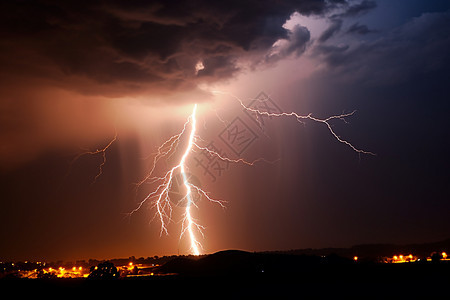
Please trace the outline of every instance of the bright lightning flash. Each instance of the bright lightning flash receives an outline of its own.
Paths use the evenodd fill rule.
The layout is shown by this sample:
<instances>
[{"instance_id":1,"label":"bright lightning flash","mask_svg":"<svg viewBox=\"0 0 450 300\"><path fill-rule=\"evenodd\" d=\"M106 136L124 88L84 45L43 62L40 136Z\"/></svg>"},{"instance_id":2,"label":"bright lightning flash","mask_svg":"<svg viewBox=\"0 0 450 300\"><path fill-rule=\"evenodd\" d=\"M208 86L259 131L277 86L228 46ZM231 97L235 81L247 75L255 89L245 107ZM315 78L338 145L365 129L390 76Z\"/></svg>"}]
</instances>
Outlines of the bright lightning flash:
<instances>
[{"instance_id":1,"label":"bright lightning flash","mask_svg":"<svg viewBox=\"0 0 450 300\"><path fill-rule=\"evenodd\" d=\"M130 215L139 210L148 200L152 199L156 212L155 217L158 217L161 224L161 233L168 234L167 225L171 220L172 210L169 194L174 176L175 172L180 172L183 182L186 191L182 200L186 200L186 204L180 237L180 240L187 231L190 241L191 252L196 255L200 254L201 245L196 236L197 231L203 235L202 230L204 227L197 223L192 216L191 208L196 205L193 196L193 191L201 196L224 207L223 201L211 198L204 190L190 182L187 173L186 160L193 149L203 150L223 161L235 163L242 163L248 165L253 165L257 162L262 161L269 162L261 158L251 162L247 161L242 158L232 159L225 157L214 151L205 147L200 146L196 141L200 139L196 134L196 118L197 104L195 104L192 112L185 124L182 131L178 134L173 136L164 142L158 149L153 161L153 165L149 173L142 181L137 184L138 187L147 182L154 183L158 182L159 184L155 190L147 195L130 214ZM261 116L278 117L294 117L298 121L309 120L321 123L326 125L330 133L340 142L346 145L359 154L366 154L375 155L374 153L362 150L337 135L330 124L330 121L337 119L345 121L345 118L352 116L355 112L332 116L325 119L321 119L314 117L310 114L306 115L300 115L294 112L288 113L270 113L252 108L246 106L243 101L232 95L245 110L256 114L258 123ZM168 171L161 177L153 177L156 165L160 159L164 157L169 158L176 151L181 138L187 130L190 125L190 131L187 145L181 158L178 164Z\"/></svg>"},{"instance_id":2,"label":"bright lightning flash","mask_svg":"<svg viewBox=\"0 0 450 300\"><path fill-rule=\"evenodd\" d=\"M348 141L341 138L333 129L329 121L336 120L341 120L346 122L345 118L349 117L354 115L356 111L349 113L337 115L334 115L324 119L313 117L311 113L307 115L300 115L295 112L291 112L271 113L266 111L262 111L257 109L246 106L241 99L236 96L229 93L218 91L213 91L214 94L218 94L227 95L237 100L242 107L249 112L256 114L256 119L260 126L263 126L259 118L262 116L273 117L294 117L298 122L303 123L303 120L310 120L316 122L321 123L326 125L329 131L337 141L346 145L359 154L366 154L376 156L374 153L357 148L352 144Z\"/></svg>"},{"instance_id":3,"label":"bright lightning flash","mask_svg":"<svg viewBox=\"0 0 450 300\"><path fill-rule=\"evenodd\" d=\"M199 255L202 247L197 237L199 232L203 237L203 231L204 227L196 222L192 215L192 206L197 207L196 199L205 198L209 201L217 204L224 208L224 201L214 199L206 192L198 186L189 181L188 171L186 166L186 162L191 152L195 150L205 151L219 159L231 163L240 163L252 166L256 163L262 161L269 163L274 163L261 158L249 162L242 158L232 159L224 156L206 147L200 146L197 142L202 140L196 133L197 120L196 122L197 103L195 104L192 111L184 125L182 131L166 140L157 150L154 157L152 166L148 174L144 179L137 183L137 189L144 183L157 184L157 187L144 198L128 215L130 216L139 210L147 201L151 201L154 208L156 208L155 218L159 219L161 226L160 234L168 234L167 226L172 219L172 206L169 195L175 175L181 175L185 192L183 197L179 202L185 201L185 205L180 236L180 240L187 232L190 242L190 250L194 255ZM337 141L346 145L359 155L363 154L374 155L374 153L363 150L356 147L348 141L340 137L332 128L330 121L339 120L346 122L345 118L352 116L355 112L344 114L331 116L324 119L314 117L310 114L306 115L300 115L294 112L271 113L246 106L241 99L231 94L218 91L213 91L214 94L228 95L237 100L242 108L251 113L256 114L256 120L262 125L260 118L263 116L272 117L292 117L302 124L304 120L308 120L324 124L332 135ZM154 176L155 169L158 162L163 158L169 159L177 150L182 138L190 128L186 147L179 162L162 176ZM88 154L102 154L103 160L99 167L99 171L93 182L102 174L102 168L106 162L106 151L117 138L117 131L115 136L104 148L94 151L87 151L74 158L73 162L83 155ZM198 196L194 199L194 193Z\"/></svg>"},{"instance_id":4,"label":"bright lightning flash","mask_svg":"<svg viewBox=\"0 0 450 300\"><path fill-rule=\"evenodd\" d=\"M174 176L178 171L181 174L185 191L184 197L180 201L186 200L186 204L180 237L180 240L187 231L190 241L190 249L196 255L200 254L201 245L196 236L197 231L203 236L202 230L204 227L197 223L192 216L191 210L192 206L198 207L194 200L193 193L205 198L209 201L218 204L224 208L224 201L214 199L206 192L198 186L189 181L187 173L186 161L189 155L194 149L198 150L205 151L223 161L234 163L241 163L247 165L253 165L260 161L270 162L262 158L250 162L241 158L235 159L231 159L222 155L217 152L205 147L199 145L197 140L201 140L196 134L196 129L197 123L196 118L197 104L195 104L192 112L185 124L182 131L166 140L158 149L153 161L153 165L147 176L141 181L136 184L138 188L144 183L159 184L153 192L149 193L129 215L137 212L148 200L153 201L153 205L156 209L155 217L159 219L161 226L161 230L160 234L168 234L167 225L171 220L172 212L172 207L169 194L171 189ZM190 131L186 148L178 164L176 165L160 177L153 176L157 164L160 159L165 157L168 158L172 156L177 149L181 138L186 132L189 125Z\"/></svg>"},{"instance_id":5,"label":"bright lightning flash","mask_svg":"<svg viewBox=\"0 0 450 300\"><path fill-rule=\"evenodd\" d=\"M198 247L198 242L195 236L193 228L196 224L193 220L191 216L190 208L192 200L192 194L191 186L186 175L185 164L186 159L190 152L193 146L195 136L196 124L196 114L197 104L195 104L193 111L191 115L191 132L189 136L189 140L188 145L185 152L182 157L179 164L181 173L183 178L183 183L186 188L186 195L187 203L185 213L187 224L187 230L188 230L191 243L191 247L195 255L199 255L200 253Z\"/></svg>"},{"instance_id":6,"label":"bright lightning flash","mask_svg":"<svg viewBox=\"0 0 450 300\"><path fill-rule=\"evenodd\" d=\"M106 158L106 152L117 139L117 130L115 130L114 136L105 147L95 150L86 150L73 158L70 163L69 169L66 175L67 177L70 172L73 164L81 157L85 155L94 155L101 154L102 158L102 162L100 164L98 168L98 172L94 178L94 179L92 183L93 185L103 173L103 168L106 163L107 159Z\"/></svg>"}]
</instances>

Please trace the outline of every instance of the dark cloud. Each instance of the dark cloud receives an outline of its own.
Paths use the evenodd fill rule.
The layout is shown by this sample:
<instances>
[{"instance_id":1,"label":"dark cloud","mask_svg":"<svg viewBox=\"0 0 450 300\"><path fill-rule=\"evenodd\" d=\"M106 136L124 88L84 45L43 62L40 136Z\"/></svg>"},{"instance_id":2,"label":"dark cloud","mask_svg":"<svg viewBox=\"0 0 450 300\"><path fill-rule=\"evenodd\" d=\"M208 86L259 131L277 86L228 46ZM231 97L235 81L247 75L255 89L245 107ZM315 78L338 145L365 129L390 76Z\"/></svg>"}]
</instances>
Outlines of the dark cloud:
<instances>
[{"instance_id":1,"label":"dark cloud","mask_svg":"<svg viewBox=\"0 0 450 300\"><path fill-rule=\"evenodd\" d=\"M299 25L295 25L293 29L289 32L287 38L279 40L277 44L274 45L271 52L266 56L265 63L274 63L284 58L292 55L297 56L301 55L306 49L307 44L310 40L310 34L309 30L305 27Z\"/></svg>"},{"instance_id":2,"label":"dark cloud","mask_svg":"<svg viewBox=\"0 0 450 300\"><path fill-rule=\"evenodd\" d=\"M332 19L331 21L331 25L322 33L318 40L320 42L325 42L341 29L343 21L340 19Z\"/></svg>"},{"instance_id":3,"label":"dark cloud","mask_svg":"<svg viewBox=\"0 0 450 300\"><path fill-rule=\"evenodd\" d=\"M371 33L375 32L367 27L367 25L363 25L358 23L354 23L348 28L347 33L354 34L358 34L363 35Z\"/></svg>"},{"instance_id":4,"label":"dark cloud","mask_svg":"<svg viewBox=\"0 0 450 300\"><path fill-rule=\"evenodd\" d=\"M342 79L348 79L373 85L396 84L405 81L412 77L436 71L450 69L450 61L447 50L450 46L450 12L442 13L426 13L372 41L357 42L346 45L319 45L314 48L313 52L324 60L328 66L328 70L342 74Z\"/></svg>"},{"instance_id":5,"label":"dark cloud","mask_svg":"<svg viewBox=\"0 0 450 300\"><path fill-rule=\"evenodd\" d=\"M374 9L377 5L375 1L367 0L362 0L364 1L354 4L349 1L337 1L330 5L336 10L340 13L335 13L331 15L328 19L330 23L329 27L324 31L318 39L320 43L326 42L328 40L341 30L343 24L345 19L351 18L363 15ZM357 26L359 25L355 24L348 31L354 33L356 32L362 34L369 33L368 28L363 25Z\"/></svg>"},{"instance_id":6,"label":"dark cloud","mask_svg":"<svg viewBox=\"0 0 450 300\"><path fill-rule=\"evenodd\" d=\"M175 1L92 1L86 2L41 0L37 1L5 1L0 4L0 32L2 36L0 63L8 68L2 68L2 76L18 75L55 81L57 85L90 94L119 95L151 90L155 93L162 91L184 91L194 89L199 82L210 82L230 77L242 69L243 61L254 65L264 58L275 42L282 39L291 41L283 54L300 53L304 47L304 40L307 36L303 29L297 32L290 32L282 27L291 14L297 11L304 15L320 14L339 1L312 0L292 1ZM200 60L205 68L198 73L195 67Z\"/></svg>"},{"instance_id":7,"label":"dark cloud","mask_svg":"<svg viewBox=\"0 0 450 300\"><path fill-rule=\"evenodd\" d=\"M364 14L377 7L377 5L375 1L371 0L364 0L361 2L356 4L350 5L346 8L345 12L344 12L338 15L341 17L353 17L360 16Z\"/></svg>"}]
</instances>

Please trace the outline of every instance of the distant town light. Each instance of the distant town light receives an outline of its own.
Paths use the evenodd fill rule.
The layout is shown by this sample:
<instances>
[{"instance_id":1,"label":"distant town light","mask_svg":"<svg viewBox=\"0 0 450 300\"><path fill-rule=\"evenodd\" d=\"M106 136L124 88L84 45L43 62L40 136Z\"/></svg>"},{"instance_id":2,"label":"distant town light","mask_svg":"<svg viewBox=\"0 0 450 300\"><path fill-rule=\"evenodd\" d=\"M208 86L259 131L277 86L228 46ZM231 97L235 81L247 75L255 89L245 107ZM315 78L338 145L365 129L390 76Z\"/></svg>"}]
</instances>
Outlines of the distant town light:
<instances>
[{"instance_id":1,"label":"distant town light","mask_svg":"<svg viewBox=\"0 0 450 300\"><path fill-rule=\"evenodd\" d=\"M442 252L442 254L441 254L444 259L447 259L447 255L446 252Z\"/></svg>"},{"instance_id":2,"label":"distant town light","mask_svg":"<svg viewBox=\"0 0 450 300\"><path fill-rule=\"evenodd\" d=\"M357 261L358 259L357 255L356 257L355 255L353 258L354 261Z\"/></svg>"}]
</instances>

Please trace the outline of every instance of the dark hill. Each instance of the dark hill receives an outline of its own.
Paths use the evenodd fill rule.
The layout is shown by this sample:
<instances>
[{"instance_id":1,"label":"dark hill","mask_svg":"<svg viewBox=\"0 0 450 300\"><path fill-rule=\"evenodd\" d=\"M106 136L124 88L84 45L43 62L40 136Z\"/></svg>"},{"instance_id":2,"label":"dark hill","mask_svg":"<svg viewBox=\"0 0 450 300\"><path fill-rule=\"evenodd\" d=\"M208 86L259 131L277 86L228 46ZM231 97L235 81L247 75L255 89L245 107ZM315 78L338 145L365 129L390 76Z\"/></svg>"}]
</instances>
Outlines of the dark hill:
<instances>
[{"instance_id":1,"label":"dark hill","mask_svg":"<svg viewBox=\"0 0 450 300\"><path fill-rule=\"evenodd\" d=\"M162 266L158 271L162 273L176 273L182 275L222 275L247 275L263 273L295 273L308 268L313 265L317 265L321 262L321 258L317 256L284 254L276 253L255 253L237 250L228 250L215 253L196 260L187 258L178 258L171 261Z\"/></svg>"}]
</instances>

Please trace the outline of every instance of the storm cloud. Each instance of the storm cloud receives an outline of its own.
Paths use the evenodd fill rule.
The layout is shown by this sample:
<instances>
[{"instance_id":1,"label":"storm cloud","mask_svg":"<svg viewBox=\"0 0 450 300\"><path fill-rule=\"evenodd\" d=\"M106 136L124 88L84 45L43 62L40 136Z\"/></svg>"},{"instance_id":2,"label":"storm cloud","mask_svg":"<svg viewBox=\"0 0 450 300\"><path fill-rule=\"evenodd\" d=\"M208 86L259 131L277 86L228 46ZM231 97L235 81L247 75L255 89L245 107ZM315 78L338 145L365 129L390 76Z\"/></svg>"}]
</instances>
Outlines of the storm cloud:
<instances>
[{"instance_id":1,"label":"storm cloud","mask_svg":"<svg viewBox=\"0 0 450 300\"><path fill-rule=\"evenodd\" d=\"M408 80L412 77L450 69L450 61L446 49L450 48L450 12L438 12L436 13L427 13L415 18L401 26L382 36L368 41L359 41L336 45L330 44L326 45L320 44L313 49L313 53L321 58L327 65L327 70L335 74L342 74L339 78L358 84L362 83L377 86L398 84ZM365 26L353 25L347 33L356 33L364 34L369 32Z\"/></svg>"},{"instance_id":2,"label":"storm cloud","mask_svg":"<svg viewBox=\"0 0 450 300\"><path fill-rule=\"evenodd\" d=\"M306 0L300 1L167 1L90 1L81 5L78 1L42 1L3 1L0 5L0 30L2 37L0 63L2 67L1 78L10 80L14 78L41 80L47 80L49 84L87 94L114 96L131 95L145 91L152 94L192 90L200 83L214 82L231 77L246 67L260 65L277 40L286 40L290 43L277 58L293 53L301 53L309 36L306 28L292 32L282 27L292 13L298 12L304 15L321 14L343 1ZM204 67L199 73L195 67L200 61Z\"/></svg>"},{"instance_id":3,"label":"storm cloud","mask_svg":"<svg viewBox=\"0 0 450 300\"><path fill-rule=\"evenodd\" d=\"M371 33L373 33L373 31L369 29L367 25L363 25L358 23L355 23L349 27L347 31L347 33L363 35Z\"/></svg>"}]
</instances>

